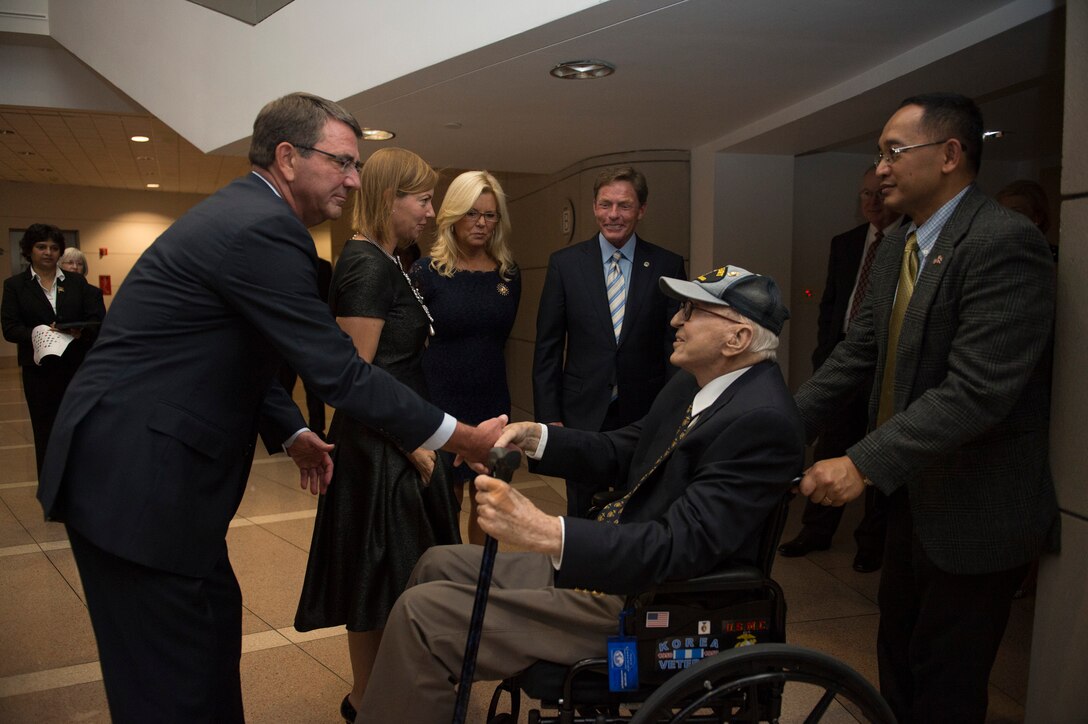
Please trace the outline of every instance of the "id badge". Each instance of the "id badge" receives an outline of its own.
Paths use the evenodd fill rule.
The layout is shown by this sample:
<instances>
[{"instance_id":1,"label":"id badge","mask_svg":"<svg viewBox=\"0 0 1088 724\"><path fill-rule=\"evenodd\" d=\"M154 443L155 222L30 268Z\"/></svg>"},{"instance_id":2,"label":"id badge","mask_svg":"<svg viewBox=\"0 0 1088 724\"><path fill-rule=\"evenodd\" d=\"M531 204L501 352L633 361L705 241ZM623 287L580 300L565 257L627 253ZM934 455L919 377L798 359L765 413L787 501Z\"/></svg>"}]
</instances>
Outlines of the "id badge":
<instances>
[{"instance_id":1,"label":"id badge","mask_svg":"<svg viewBox=\"0 0 1088 724\"><path fill-rule=\"evenodd\" d=\"M607 642L607 646L609 670L609 688L611 692L632 691L639 689L638 664L636 640L634 636L609 636Z\"/></svg>"}]
</instances>

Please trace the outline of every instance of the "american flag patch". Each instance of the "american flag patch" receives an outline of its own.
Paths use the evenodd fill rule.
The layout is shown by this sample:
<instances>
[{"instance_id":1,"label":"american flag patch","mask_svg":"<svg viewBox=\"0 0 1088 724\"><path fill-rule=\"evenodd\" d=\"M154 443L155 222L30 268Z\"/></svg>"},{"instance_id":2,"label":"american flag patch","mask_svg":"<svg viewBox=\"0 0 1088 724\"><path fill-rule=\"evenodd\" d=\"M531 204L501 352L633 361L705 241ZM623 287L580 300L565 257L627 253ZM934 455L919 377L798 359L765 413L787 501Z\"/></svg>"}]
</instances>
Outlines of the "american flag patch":
<instances>
[{"instance_id":1,"label":"american flag patch","mask_svg":"<svg viewBox=\"0 0 1088 724\"><path fill-rule=\"evenodd\" d=\"M669 626L669 611L646 611L645 626L647 628L665 628Z\"/></svg>"}]
</instances>

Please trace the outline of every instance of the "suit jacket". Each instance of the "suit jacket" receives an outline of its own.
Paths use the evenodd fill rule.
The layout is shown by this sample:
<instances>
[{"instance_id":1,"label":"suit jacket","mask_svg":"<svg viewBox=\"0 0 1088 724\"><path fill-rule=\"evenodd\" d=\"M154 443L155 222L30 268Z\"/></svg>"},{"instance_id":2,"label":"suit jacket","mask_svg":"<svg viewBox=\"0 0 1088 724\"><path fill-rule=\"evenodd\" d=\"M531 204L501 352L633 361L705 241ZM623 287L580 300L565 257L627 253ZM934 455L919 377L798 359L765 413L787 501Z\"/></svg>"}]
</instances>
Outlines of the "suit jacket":
<instances>
[{"instance_id":1,"label":"suit jacket","mask_svg":"<svg viewBox=\"0 0 1088 724\"><path fill-rule=\"evenodd\" d=\"M95 294L98 290L90 285L81 274L65 273L64 280L58 280L55 313L39 283L31 277L31 268L5 280L2 305L0 309L4 338L17 345L18 365L23 366L35 365L31 333L37 325L49 325L54 322L101 321L105 314L101 293ZM78 339L72 341L65 351L65 356L72 354L80 356L84 355L94 341L97 331L96 327L86 327Z\"/></svg>"},{"instance_id":2,"label":"suit jacket","mask_svg":"<svg viewBox=\"0 0 1088 724\"><path fill-rule=\"evenodd\" d=\"M633 494L623 508L618 525L566 516L563 563L555 578L556 586L590 588L612 593L632 593L670 579L686 579L712 571L724 564L755 563L763 523L803 465L803 427L777 364L766 361L753 366L730 385L702 414L671 454ZM644 419L622 429L604 434L550 426L544 456L535 467L541 473L625 481L622 487L630 491L668 447L699 387L694 378L682 370L673 376Z\"/></svg>"},{"instance_id":3,"label":"suit jacket","mask_svg":"<svg viewBox=\"0 0 1088 724\"><path fill-rule=\"evenodd\" d=\"M318 295L317 258L312 238L302 223L264 181L250 173L200 203L162 234L139 259L116 296L97 343L77 374L58 416L37 494L47 517L63 520L102 549L137 563L190 576L205 576L222 554L226 530L244 491L253 454L260 413L267 415L266 442L271 452L304 424L300 413L273 377L284 360L324 399L413 450L438 428L443 415L382 371L363 362Z\"/></svg>"},{"instance_id":4,"label":"suit jacket","mask_svg":"<svg viewBox=\"0 0 1088 724\"><path fill-rule=\"evenodd\" d=\"M866 223L834 237L831 242L826 281L819 307L817 345L812 355L813 370L817 369L830 355L835 346L843 337L842 331L848 311L849 303L862 259L866 238L870 224Z\"/></svg>"},{"instance_id":5,"label":"suit jacket","mask_svg":"<svg viewBox=\"0 0 1088 724\"><path fill-rule=\"evenodd\" d=\"M594 238L551 254L539 305L533 368L534 418L547 422L560 422L579 429L599 430L610 405L613 385L618 385L621 425L643 417L667 379L674 332L668 323L679 305L658 290L659 277L685 278L684 263L681 256L638 238L627 293L624 321L619 340L615 338L607 301L605 281L598 238Z\"/></svg>"},{"instance_id":6,"label":"suit jacket","mask_svg":"<svg viewBox=\"0 0 1088 724\"><path fill-rule=\"evenodd\" d=\"M846 452L857 467L888 495L904 485L908 488L915 531L931 560L945 571L967 574L1006 570L1031 560L1042 551L1057 520L1057 506L1047 458L1050 372L1048 363L1055 298L1054 263L1042 235L1026 218L1001 207L972 187L959 203L923 264L901 328L894 380L895 415ZM883 377L889 322L905 241L902 230L885 238L874 262L869 293L847 336L813 377L799 389L796 399L810 436L815 434L840 402L870 374L878 381ZM874 384L869 404L870 424L875 422L881 385Z\"/></svg>"}]
</instances>

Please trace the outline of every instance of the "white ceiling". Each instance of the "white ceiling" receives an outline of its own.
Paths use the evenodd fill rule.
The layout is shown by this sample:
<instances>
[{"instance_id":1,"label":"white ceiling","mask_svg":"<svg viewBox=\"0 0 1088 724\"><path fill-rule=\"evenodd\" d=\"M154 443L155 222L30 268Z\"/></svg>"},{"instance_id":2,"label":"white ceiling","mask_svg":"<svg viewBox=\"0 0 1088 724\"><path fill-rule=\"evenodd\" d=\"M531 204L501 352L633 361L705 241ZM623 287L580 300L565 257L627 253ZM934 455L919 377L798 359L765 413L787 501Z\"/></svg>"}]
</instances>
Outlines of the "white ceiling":
<instances>
[{"instance_id":1,"label":"white ceiling","mask_svg":"<svg viewBox=\"0 0 1088 724\"><path fill-rule=\"evenodd\" d=\"M979 99L990 127L1000 127L1010 135L986 154L1016 158L1055 156L1059 152L1064 24L1060 3L1043 0L916 0L910 1L812 0L612 0L340 99L365 125L396 131L395 144L417 151L435 166L549 174L588 157L629 150L699 148L794 155L823 150L871 150L882 122L903 96L930 90L958 90ZM137 113L104 112L94 108L34 108L0 105L0 140L0 180L140 188L154 175L164 190L210 192L243 170L248 138L238 138L208 157L170 129L171 119L156 119L133 103ZM546 72L559 61L600 58L617 66L614 76L594 81L560 81ZM346 50L351 63L369 62L365 31ZM153 143L138 147L126 139L134 128L150 128ZM429 39L419 31L405 37L405 52ZM303 7L308 0L296 0L288 9Z\"/></svg>"}]
</instances>

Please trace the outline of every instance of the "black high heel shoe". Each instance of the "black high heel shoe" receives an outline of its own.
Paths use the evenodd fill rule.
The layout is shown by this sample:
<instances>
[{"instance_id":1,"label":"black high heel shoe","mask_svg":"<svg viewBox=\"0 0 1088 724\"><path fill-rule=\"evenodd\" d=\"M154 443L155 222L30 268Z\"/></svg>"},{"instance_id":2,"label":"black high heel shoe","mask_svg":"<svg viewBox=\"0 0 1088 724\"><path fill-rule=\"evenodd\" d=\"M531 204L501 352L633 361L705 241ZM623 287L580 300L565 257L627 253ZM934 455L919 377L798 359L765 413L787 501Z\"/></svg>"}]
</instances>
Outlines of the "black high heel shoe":
<instances>
[{"instance_id":1,"label":"black high heel shoe","mask_svg":"<svg viewBox=\"0 0 1088 724\"><path fill-rule=\"evenodd\" d=\"M341 715L348 724L354 724L357 714L356 710L350 702L349 698L346 694L341 704L340 711Z\"/></svg>"}]
</instances>

